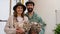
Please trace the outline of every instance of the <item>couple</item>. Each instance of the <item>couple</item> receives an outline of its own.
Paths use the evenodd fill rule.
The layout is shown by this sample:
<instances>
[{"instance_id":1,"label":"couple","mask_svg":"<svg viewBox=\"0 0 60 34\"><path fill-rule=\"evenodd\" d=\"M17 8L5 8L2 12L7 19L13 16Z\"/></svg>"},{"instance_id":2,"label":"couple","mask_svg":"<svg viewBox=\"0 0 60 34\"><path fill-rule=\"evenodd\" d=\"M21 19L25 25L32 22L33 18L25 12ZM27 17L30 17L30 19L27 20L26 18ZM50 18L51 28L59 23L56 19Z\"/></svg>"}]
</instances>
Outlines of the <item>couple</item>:
<instances>
[{"instance_id":1,"label":"couple","mask_svg":"<svg viewBox=\"0 0 60 34\"><path fill-rule=\"evenodd\" d=\"M7 34L26 34L25 31L25 29L23 27L23 23L26 22L30 22L28 23L32 22L36 22L41 24L41 30L38 34L45 34L44 33L45 29L44 28L46 24L42 21L41 17L36 16L38 15L33 11L35 5L34 2L30 1L26 2L26 8L24 5L20 3L17 3L13 8L14 11L13 16L10 16L7 22L4 30L6 33ZM37 34L36 32L37 31L31 31L31 30L27 33L30 34ZM26 9L27 7L27 11L28 11L25 15L24 13Z\"/></svg>"}]
</instances>

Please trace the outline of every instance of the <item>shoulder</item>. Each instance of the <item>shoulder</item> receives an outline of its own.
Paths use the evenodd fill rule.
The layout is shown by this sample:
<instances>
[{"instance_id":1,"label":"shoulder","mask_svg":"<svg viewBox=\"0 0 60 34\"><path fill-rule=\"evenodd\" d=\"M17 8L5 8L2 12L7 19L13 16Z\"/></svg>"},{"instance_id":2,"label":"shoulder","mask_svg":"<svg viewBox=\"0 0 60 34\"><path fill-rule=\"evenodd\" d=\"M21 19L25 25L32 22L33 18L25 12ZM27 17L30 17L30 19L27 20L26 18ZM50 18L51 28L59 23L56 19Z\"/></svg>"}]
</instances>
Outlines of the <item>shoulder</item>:
<instances>
[{"instance_id":1,"label":"shoulder","mask_svg":"<svg viewBox=\"0 0 60 34\"><path fill-rule=\"evenodd\" d=\"M12 15L10 16L9 17L9 18L13 18L13 15Z\"/></svg>"},{"instance_id":2,"label":"shoulder","mask_svg":"<svg viewBox=\"0 0 60 34\"><path fill-rule=\"evenodd\" d=\"M27 20L28 22L28 17L26 16L24 16L24 20Z\"/></svg>"},{"instance_id":3,"label":"shoulder","mask_svg":"<svg viewBox=\"0 0 60 34\"><path fill-rule=\"evenodd\" d=\"M8 20L12 20L13 19L13 15L12 15L8 17Z\"/></svg>"},{"instance_id":4,"label":"shoulder","mask_svg":"<svg viewBox=\"0 0 60 34\"><path fill-rule=\"evenodd\" d=\"M40 21L42 21L42 17L37 15L37 19Z\"/></svg>"},{"instance_id":5,"label":"shoulder","mask_svg":"<svg viewBox=\"0 0 60 34\"><path fill-rule=\"evenodd\" d=\"M23 17L26 19L28 19L28 17L26 16Z\"/></svg>"},{"instance_id":6,"label":"shoulder","mask_svg":"<svg viewBox=\"0 0 60 34\"><path fill-rule=\"evenodd\" d=\"M27 13L24 15L28 17L28 13Z\"/></svg>"},{"instance_id":7,"label":"shoulder","mask_svg":"<svg viewBox=\"0 0 60 34\"><path fill-rule=\"evenodd\" d=\"M40 16L36 13L34 11L34 15L39 19L42 19L41 16Z\"/></svg>"}]
</instances>

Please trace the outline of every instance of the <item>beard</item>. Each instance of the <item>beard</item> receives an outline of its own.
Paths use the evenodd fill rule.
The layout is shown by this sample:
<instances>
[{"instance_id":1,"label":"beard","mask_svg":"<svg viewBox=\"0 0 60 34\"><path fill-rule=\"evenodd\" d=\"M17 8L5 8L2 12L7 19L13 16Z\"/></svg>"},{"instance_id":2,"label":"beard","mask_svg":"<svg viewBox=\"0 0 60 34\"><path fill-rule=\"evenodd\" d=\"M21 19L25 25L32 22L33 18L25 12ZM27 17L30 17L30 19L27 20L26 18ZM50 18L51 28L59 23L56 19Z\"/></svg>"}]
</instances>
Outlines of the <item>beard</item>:
<instances>
[{"instance_id":1,"label":"beard","mask_svg":"<svg viewBox=\"0 0 60 34\"><path fill-rule=\"evenodd\" d=\"M28 10L27 8L28 12L32 12L33 10L33 8L28 8Z\"/></svg>"}]
</instances>

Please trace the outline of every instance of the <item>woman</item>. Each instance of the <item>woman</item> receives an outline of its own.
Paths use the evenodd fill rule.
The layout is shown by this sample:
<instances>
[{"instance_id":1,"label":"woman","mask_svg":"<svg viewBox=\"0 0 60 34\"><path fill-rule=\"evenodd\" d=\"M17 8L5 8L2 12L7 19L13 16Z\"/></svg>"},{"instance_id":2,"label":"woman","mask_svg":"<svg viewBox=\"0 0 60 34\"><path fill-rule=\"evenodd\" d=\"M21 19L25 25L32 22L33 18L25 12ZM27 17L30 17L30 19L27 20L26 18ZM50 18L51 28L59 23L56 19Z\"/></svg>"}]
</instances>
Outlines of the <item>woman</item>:
<instances>
[{"instance_id":1,"label":"woman","mask_svg":"<svg viewBox=\"0 0 60 34\"><path fill-rule=\"evenodd\" d=\"M25 34L25 30L23 28L23 23L28 21L28 19L25 15L24 17L24 12L26 9L26 8L23 4L19 3L17 3L13 8L14 11L13 16L10 16L6 24L5 29L6 34Z\"/></svg>"}]
</instances>

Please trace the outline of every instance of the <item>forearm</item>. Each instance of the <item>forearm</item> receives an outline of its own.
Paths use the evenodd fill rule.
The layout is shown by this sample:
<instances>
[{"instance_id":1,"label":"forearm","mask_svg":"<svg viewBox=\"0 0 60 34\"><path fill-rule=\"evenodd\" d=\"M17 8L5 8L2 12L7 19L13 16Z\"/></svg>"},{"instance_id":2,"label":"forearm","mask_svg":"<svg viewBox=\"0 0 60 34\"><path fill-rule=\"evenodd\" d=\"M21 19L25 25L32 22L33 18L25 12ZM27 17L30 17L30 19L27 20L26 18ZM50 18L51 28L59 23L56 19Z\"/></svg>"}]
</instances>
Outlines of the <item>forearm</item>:
<instances>
[{"instance_id":1,"label":"forearm","mask_svg":"<svg viewBox=\"0 0 60 34\"><path fill-rule=\"evenodd\" d=\"M16 29L14 28L9 28L7 27L3 30L7 33L16 33Z\"/></svg>"}]
</instances>

